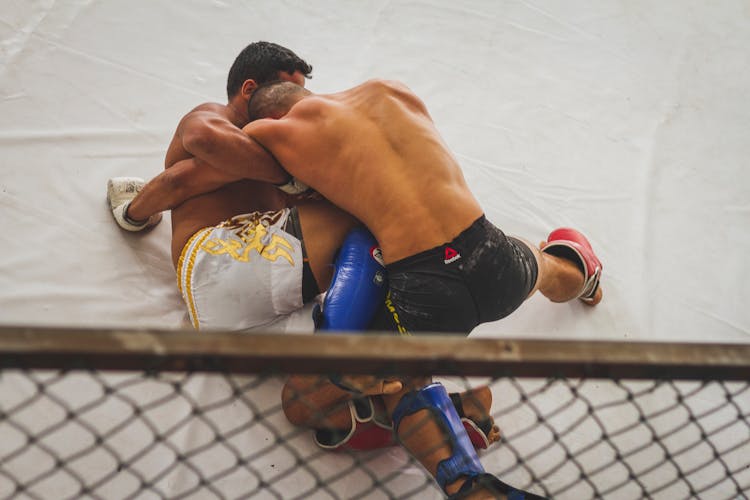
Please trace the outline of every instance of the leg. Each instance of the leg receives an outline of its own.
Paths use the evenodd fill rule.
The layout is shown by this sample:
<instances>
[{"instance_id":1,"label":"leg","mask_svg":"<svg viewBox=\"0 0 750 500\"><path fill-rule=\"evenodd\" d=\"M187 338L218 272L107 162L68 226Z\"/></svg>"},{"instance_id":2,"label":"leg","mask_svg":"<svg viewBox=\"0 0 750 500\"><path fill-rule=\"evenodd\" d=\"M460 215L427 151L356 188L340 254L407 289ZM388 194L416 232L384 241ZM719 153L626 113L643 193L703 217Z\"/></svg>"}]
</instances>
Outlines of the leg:
<instances>
[{"instance_id":1,"label":"leg","mask_svg":"<svg viewBox=\"0 0 750 500\"><path fill-rule=\"evenodd\" d=\"M346 444L354 427L359 423L368 422L368 411L361 408L363 398L355 399L355 393L341 389L330 382L327 378L315 376L291 376L283 388L282 397L282 406L285 414L290 423L318 431L342 436L336 446L323 446L332 450ZM472 443L476 449L485 449L491 444L499 440L500 434L499 429L490 415L492 399L492 395L488 387L484 386L459 393L453 393L449 395L466 430ZM346 447L352 449L373 449L397 444L390 435L386 441L383 433L376 429L357 432L357 436ZM380 397L373 395L370 417L382 429L392 429L392 424ZM352 401L356 402L354 408L348 403ZM319 438L317 443L322 446Z\"/></svg>"},{"instance_id":2,"label":"leg","mask_svg":"<svg viewBox=\"0 0 750 500\"><path fill-rule=\"evenodd\" d=\"M457 393L453 393L449 395L466 430L472 443L476 449L485 449L491 444L499 440L500 436L500 431L491 414L492 394L488 386L484 386Z\"/></svg>"},{"instance_id":3,"label":"leg","mask_svg":"<svg viewBox=\"0 0 750 500\"><path fill-rule=\"evenodd\" d=\"M383 396L394 425L394 432L401 443L411 455L417 459L437 481L439 486L448 494L456 493L465 479L484 473L484 471L445 389L439 384L432 384L427 380L411 380L410 389L396 395Z\"/></svg>"},{"instance_id":4,"label":"leg","mask_svg":"<svg viewBox=\"0 0 750 500\"><path fill-rule=\"evenodd\" d=\"M298 205L299 219L311 270L321 291L327 290L331 281L334 258L348 232L359 224L352 216L326 201L312 201Z\"/></svg>"},{"instance_id":5,"label":"leg","mask_svg":"<svg viewBox=\"0 0 750 500\"><path fill-rule=\"evenodd\" d=\"M282 405L286 416L292 424L309 428L314 430L314 441L320 447L329 450L347 449L352 450L371 450L394 445L392 437L392 429L386 415L382 402L375 398L359 397L332 384L326 378L315 376L292 376L285 385L282 394Z\"/></svg>"},{"instance_id":6,"label":"leg","mask_svg":"<svg viewBox=\"0 0 750 500\"><path fill-rule=\"evenodd\" d=\"M340 389L332 384L325 378L314 376L308 376L294 375L289 378L282 391L282 407L287 418L292 424L315 429L320 428L328 428L344 430L349 430L351 422L347 403L353 398L352 393Z\"/></svg>"},{"instance_id":7,"label":"leg","mask_svg":"<svg viewBox=\"0 0 750 500\"><path fill-rule=\"evenodd\" d=\"M316 437L325 434L336 445L326 446L317 439L318 444L327 448L334 448L347 443L370 448L383 446L385 438L390 442L390 432L381 432L389 427L378 424L374 416L375 406L370 398L362 397L364 393L377 394L400 391L402 387L401 381L386 380L371 376L347 376L336 374L330 377L330 381L319 377L292 376L283 389L282 402L285 413L291 423L316 429ZM322 308L316 308L314 315L317 330L331 332L364 330L382 303L387 285L387 279L377 243L371 234L364 228L356 228L349 231L335 255L329 255L333 265L329 274L330 285ZM315 239L315 234L307 233L306 242ZM341 440L333 438L334 434L340 435L345 431ZM311 228L308 218L307 228L303 232ZM350 391L353 387L359 394ZM316 253L309 249L308 254Z\"/></svg>"},{"instance_id":8,"label":"leg","mask_svg":"<svg viewBox=\"0 0 750 500\"><path fill-rule=\"evenodd\" d=\"M365 330L385 298L387 283L385 267L380 259L380 251L374 237L364 228L355 228L347 234L333 262L333 276L322 309L316 322L317 329L323 331L360 331Z\"/></svg>"},{"instance_id":9,"label":"leg","mask_svg":"<svg viewBox=\"0 0 750 500\"><path fill-rule=\"evenodd\" d=\"M422 387L415 390L410 390L398 395L383 396L388 410L392 416L394 431L402 444L430 473L445 492L453 498L540 498L535 495L514 489L490 474L486 473L469 439L450 398L441 384L422 385L425 380L412 380L411 387Z\"/></svg>"},{"instance_id":10,"label":"leg","mask_svg":"<svg viewBox=\"0 0 750 500\"><path fill-rule=\"evenodd\" d=\"M464 425L450 397L442 386L423 379L397 381L396 391L387 390L383 382L375 388L380 393L393 423L394 432L405 447L433 476L446 493L453 494L459 492L475 493L475 489L483 488L486 493L492 485L502 487L498 491L506 493L514 491L484 471ZM378 266L372 267L372 240L362 239L355 234L347 238L336 260L336 268L321 316L321 330L331 329L349 331L363 329L371 322L360 324L363 319L376 316L376 311L369 307L360 307L360 298L369 296L367 291L359 288L364 284L373 283L373 272L362 272L369 268L379 272ZM352 379L346 378L347 384L361 391L364 387L351 384ZM374 304L383 303L379 289L375 295L381 298ZM484 484L475 482L482 478L489 484ZM403 390L400 384L406 384L409 390ZM353 246L348 243L362 240ZM372 305L372 299L363 301ZM356 293L343 291L353 289ZM440 264L445 265L441 257Z\"/></svg>"},{"instance_id":11,"label":"leg","mask_svg":"<svg viewBox=\"0 0 750 500\"><path fill-rule=\"evenodd\" d=\"M348 233L335 259L333 277L322 308L315 311L316 329L320 331L336 332L347 331L364 331L370 324L383 303L387 287L387 280L385 268L380 257L380 251L374 238L365 228L355 228ZM331 379L333 383L347 390L351 389L364 394L379 394L396 392L402 389L401 383L397 381L369 375L332 375Z\"/></svg>"}]
</instances>

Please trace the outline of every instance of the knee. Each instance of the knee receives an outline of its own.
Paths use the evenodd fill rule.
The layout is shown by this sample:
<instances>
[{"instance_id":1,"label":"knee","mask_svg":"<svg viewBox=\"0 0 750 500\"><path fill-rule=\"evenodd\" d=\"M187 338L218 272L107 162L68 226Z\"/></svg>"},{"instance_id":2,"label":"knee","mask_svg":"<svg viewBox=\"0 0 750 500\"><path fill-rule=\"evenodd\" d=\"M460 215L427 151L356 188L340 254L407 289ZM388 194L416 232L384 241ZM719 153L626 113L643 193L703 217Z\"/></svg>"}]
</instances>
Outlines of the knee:
<instances>
[{"instance_id":1,"label":"knee","mask_svg":"<svg viewBox=\"0 0 750 500\"><path fill-rule=\"evenodd\" d=\"M403 386L401 391L393 394L383 394L382 397L385 404L388 417L391 418L396 407L403 397L408 394L416 391L430 384L432 381L432 377L414 377L408 378L401 379Z\"/></svg>"},{"instance_id":2,"label":"knee","mask_svg":"<svg viewBox=\"0 0 750 500\"><path fill-rule=\"evenodd\" d=\"M312 418L312 412L308 404L305 403L304 395L305 395L304 384L300 378L296 377L291 377L284 386L282 390L282 408L286 417L291 424L298 426L306 426Z\"/></svg>"}]
</instances>

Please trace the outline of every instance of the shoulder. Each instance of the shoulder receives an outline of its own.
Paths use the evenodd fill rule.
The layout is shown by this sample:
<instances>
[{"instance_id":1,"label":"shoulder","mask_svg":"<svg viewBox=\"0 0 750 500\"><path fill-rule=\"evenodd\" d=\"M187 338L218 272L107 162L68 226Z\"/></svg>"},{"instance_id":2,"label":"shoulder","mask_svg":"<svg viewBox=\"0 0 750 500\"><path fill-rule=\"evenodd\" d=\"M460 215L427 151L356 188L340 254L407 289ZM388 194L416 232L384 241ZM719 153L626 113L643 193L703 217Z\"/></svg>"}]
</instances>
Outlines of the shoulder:
<instances>
[{"instance_id":1,"label":"shoulder","mask_svg":"<svg viewBox=\"0 0 750 500\"><path fill-rule=\"evenodd\" d=\"M378 93L382 95L386 95L401 103L404 103L422 112L426 112L426 106L422 99L413 92L405 83L396 80L382 79L372 79L361 85L365 87L365 92L369 92Z\"/></svg>"},{"instance_id":2,"label":"shoulder","mask_svg":"<svg viewBox=\"0 0 750 500\"><path fill-rule=\"evenodd\" d=\"M279 119L273 121L284 123L292 122L293 123L299 120L309 120L319 118L319 115L326 113L326 109L336 102L327 95L311 94L306 96L294 104L284 116Z\"/></svg>"},{"instance_id":3,"label":"shoulder","mask_svg":"<svg viewBox=\"0 0 750 500\"><path fill-rule=\"evenodd\" d=\"M400 81L396 80L378 78L374 78L366 81L360 87L383 88L395 91L412 93L411 89L404 83Z\"/></svg>"},{"instance_id":4,"label":"shoulder","mask_svg":"<svg viewBox=\"0 0 750 500\"><path fill-rule=\"evenodd\" d=\"M224 104L215 103L211 102L207 102L198 105L191 110L185 115L188 116L194 113L208 113L225 114L227 111L227 106Z\"/></svg>"},{"instance_id":5,"label":"shoulder","mask_svg":"<svg viewBox=\"0 0 750 500\"><path fill-rule=\"evenodd\" d=\"M421 102L421 101L409 87L401 81L385 79L370 79L358 87L362 92L369 93L378 93L382 95L390 95L402 100L411 100Z\"/></svg>"},{"instance_id":6,"label":"shoulder","mask_svg":"<svg viewBox=\"0 0 750 500\"><path fill-rule=\"evenodd\" d=\"M215 103L203 103L194 108L182 117L177 129L178 133L186 132L189 129L202 129L206 127L221 127L231 123L228 106Z\"/></svg>"},{"instance_id":7,"label":"shoulder","mask_svg":"<svg viewBox=\"0 0 750 500\"><path fill-rule=\"evenodd\" d=\"M229 108L225 105L214 103L204 103L197 106L184 115L180 122L183 123L204 120L213 120L217 119L224 120L229 120Z\"/></svg>"},{"instance_id":8,"label":"shoulder","mask_svg":"<svg viewBox=\"0 0 750 500\"><path fill-rule=\"evenodd\" d=\"M267 141L281 140L283 142L287 140L303 128L307 128L322 116L326 112L321 109L317 99L309 98L305 98L293 106L287 114L280 118L266 118L254 120L243 127L242 130L245 134L265 145L269 145Z\"/></svg>"},{"instance_id":9,"label":"shoulder","mask_svg":"<svg viewBox=\"0 0 750 500\"><path fill-rule=\"evenodd\" d=\"M242 130L245 134L253 138L257 139L261 137L265 137L274 133L278 128L282 127L284 122L283 119L264 118L252 121L243 127Z\"/></svg>"}]
</instances>

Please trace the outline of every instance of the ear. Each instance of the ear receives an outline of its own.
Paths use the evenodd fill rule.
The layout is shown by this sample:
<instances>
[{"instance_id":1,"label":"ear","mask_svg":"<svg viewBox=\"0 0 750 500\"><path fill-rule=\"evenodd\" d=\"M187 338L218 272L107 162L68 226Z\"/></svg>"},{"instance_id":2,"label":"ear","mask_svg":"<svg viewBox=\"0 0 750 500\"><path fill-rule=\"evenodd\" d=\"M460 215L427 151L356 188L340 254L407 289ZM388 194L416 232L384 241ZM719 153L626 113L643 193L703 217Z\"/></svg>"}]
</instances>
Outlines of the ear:
<instances>
[{"instance_id":1,"label":"ear","mask_svg":"<svg viewBox=\"0 0 750 500\"><path fill-rule=\"evenodd\" d=\"M244 99L247 101L258 86L254 79L249 79L244 81L241 87L240 92Z\"/></svg>"}]
</instances>

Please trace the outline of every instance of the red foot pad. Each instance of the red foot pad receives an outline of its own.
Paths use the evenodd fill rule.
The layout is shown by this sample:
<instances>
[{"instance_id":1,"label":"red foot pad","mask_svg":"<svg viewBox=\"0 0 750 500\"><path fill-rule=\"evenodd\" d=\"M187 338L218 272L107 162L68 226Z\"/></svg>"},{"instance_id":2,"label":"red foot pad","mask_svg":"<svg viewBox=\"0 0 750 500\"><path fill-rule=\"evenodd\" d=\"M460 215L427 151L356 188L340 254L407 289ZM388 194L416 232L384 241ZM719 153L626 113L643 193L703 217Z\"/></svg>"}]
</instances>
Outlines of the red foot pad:
<instances>
[{"instance_id":1,"label":"red foot pad","mask_svg":"<svg viewBox=\"0 0 750 500\"><path fill-rule=\"evenodd\" d=\"M348 431L332 429L319 429L314 432L314 441L322 448L332 450L371 450L395 445L391 424L380 421L385 412L385 408L380 398L367 397L353 399L348 402L351 419L351 425Z\"/></svg>"},{"instance_id":2,"label":"red foot pad","mask_svg":"<svg viewBox=\"0 0 750 500\"><path fill-rule=\"evenodd\" d=\"M372 404L369 411L364 407L355 405L353 402L349 404L352 421L352 426L349 431L337 431L321 429L314 433L314 440L319 447L330 450L344 450L365 451L394 446L398 444L393 434L392 424L382 421L385 408L380 399L369 397L367 402ZM462 417L461 420L475 449L486 449L490 444L488 434L491 429L492 424L489 420L478 425L467 417Z\"/></svg>"},{"instance_id":3,"label":"red foot pad","mask_svg":"<svg viewBox=\"0 0 750 500\"><path fill-rule=\"evenodd\" d=\"M461 421L473 445L476 450L487 449L490 444L487 434L473 421L466 417L462 417Z\"/></svg>"},{"instance_id":4,"label":"red foot pad","mask_svg":"<svg viewBox=\"0 0 750 500\"><path fill-rule=\"evenodd\" d=\"M380 448L394 446L396 443L393 437L392 429L380 427L375 422L359 423L358 428L349 441L341 445L339 449L344 449L364 451L378 449Z\"/></svg>"},{"instance_id":5,"label":"red foot pad","mask_svg":"<svg viewBox=\"0 0 750 500\"><path fill-rule=\"evenodd\" d=\"M382 427L374 422L368 422L366 423L358 423L356 431L351 436L349 440L335 447L334 449L344 449L360 451L371 450L394 446L398 443L394 438L392 429ZM471 420L464 417L461 421L472 443L477 450L483 449L487 449L490 443L486 434Z\"/></svg>"},{"instance_id":6,"label":"red foot pad","mask_svg":"<svg viewBox=\"0 0 750 500\"><path fill-rule=\"evenodd\" d=\"M546 253L571 260L578 265L584 275L584 286L578 297L585 302L592 302L598 288L603 267L601 263L594 253L590 244L583 234L573 228L558 228L549 234L546 247L542 250Z\"/></svg>"}]
</instances>

